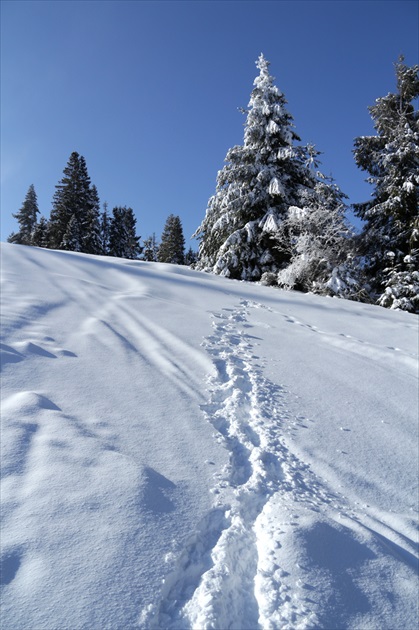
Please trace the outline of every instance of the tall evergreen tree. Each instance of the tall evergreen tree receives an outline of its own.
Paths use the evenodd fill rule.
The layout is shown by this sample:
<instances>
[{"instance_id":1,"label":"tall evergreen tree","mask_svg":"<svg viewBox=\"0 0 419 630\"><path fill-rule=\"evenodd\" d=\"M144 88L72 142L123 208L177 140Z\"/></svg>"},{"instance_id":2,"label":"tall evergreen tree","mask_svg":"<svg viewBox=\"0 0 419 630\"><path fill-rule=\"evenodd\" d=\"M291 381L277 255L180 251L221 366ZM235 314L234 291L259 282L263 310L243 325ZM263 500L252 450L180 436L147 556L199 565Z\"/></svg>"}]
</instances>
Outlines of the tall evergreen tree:
<instances>
[{"instance_id":1,"label":"tall evergreen tree","mask_svg":"<svg viewBox=\"0 0 419 630\"><path fill-rule=\"evenodd\" d=\"M27 192L22 206L18 212L12 215L18 221L19 227L19 232L10 234L8 241L13 243L27 245L32 245L32 240L33 232L36 227L37 221L37 215L39 212L36 192L33 184L31 184Z\"/></svg>"},{"instance_id":2,"label":"tall evergreen tree","mask_svg":"<svg viewBox=\"0 0 419 630\"><path fill-rule=\"evenodd\" d=\"M136 235L136 220L132 208L122 207L115 207L113 210L113 215L110 226L109 251L109 255L129 259L137 259L141 253L142 249L139 243L140 237Z\"/></svg>"},{"instance_id":3,"label":"tall evergreen tree","mask_svg":"<svg viewBox=\"0 0 419 630\"><path fill-rule=\"evenodd\" d=\"M76 152L72 152L64 172L64 176L56 187L49 223L50 247L56 249L68 249L68 237L65 244L63 240L64 235L68 234L68 225L74 215L74 221L77 225L77 231L81 241L74 245L77 251L83 251L83 240L86 217L91 207L91 196L90 179L87 170L85 159ZM71 229L72 234L75 235L75 229Z\"/></svg>"},{"instance_id":4,"label":"tall evergreen tree","mask_svg":"<svg viewBox=\"0 0 419 630\"><path fill-rule=\"evenodd\" d=\"M276 272L288 261L288 253L275 246L275 234L289 207L300 205L302 192L308 187L313 189L316 182L307 165L309 159L306 148L294 145L299 138L295 132L291 116L287 111L285 97L274 84L274 78L269 73L269 63L261 54L256 64L260 72L255 81L248 108L243 145L234 147L227 152L225 167L218 173L216 192L209 200L206 216L194 236L200 239L198 268L204 269L235 278L258 280L264 272Z\"/></svg>"},{"instance_id":5,"label":"tall evergreen tree","mask_svg":"<svg viewBox=\"0 0 419 630\"><path fill-rule=\"evenodd\" d=\"M418 267L419 227L418 211L419 201L419 113L412 103L419 95L419 66L408 67L401 56L395 65L397 84L397 91L379 99L369 109L376 131L376 136L365 136L355 139L354 155L357 165L371 175L367 180L375 187L371 200L355 205L355 212L365 223L361 237L361 252L366 259L365 271L373 292L383 306L419 312L419 297L418 293L419 277Z\"/></svg>"},{"instance_id":6,"label":"tall evergreen tree","mask_svg":"<svg viewBox=\"0 0 419 630\"><path fill-rule=\"evenodd\" d=\"M158 250L158 261L161 262L183 265L184 263L185 251L185 241L183 233L183 228L181 222L180 217L172 214L167 219L163 231L161 239L161 243Z\"/></svg>"}]
</instances>

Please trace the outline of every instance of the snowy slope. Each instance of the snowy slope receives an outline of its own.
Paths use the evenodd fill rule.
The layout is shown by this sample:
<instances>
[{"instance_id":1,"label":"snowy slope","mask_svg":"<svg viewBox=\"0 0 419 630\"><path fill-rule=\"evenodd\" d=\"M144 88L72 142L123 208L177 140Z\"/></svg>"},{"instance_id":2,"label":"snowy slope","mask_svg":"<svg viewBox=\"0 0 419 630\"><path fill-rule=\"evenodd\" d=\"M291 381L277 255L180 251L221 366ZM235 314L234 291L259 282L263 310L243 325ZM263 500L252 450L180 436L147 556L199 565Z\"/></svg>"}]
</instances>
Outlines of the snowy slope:
<instances>
[{"instance_id":1,"label":"snowy slope","mask_svg":"<svg viewBox=\"0 0 419 630\"><path fill-rule=\"evenodd\" d=\"M2 244L2 538L2 629L32 630L150 628L284 629L297 628L412 629L417 627L418 509L418 317L351 302L293 293L208 275L175 266L97 257Z\"/></svg>"}]
</instances>

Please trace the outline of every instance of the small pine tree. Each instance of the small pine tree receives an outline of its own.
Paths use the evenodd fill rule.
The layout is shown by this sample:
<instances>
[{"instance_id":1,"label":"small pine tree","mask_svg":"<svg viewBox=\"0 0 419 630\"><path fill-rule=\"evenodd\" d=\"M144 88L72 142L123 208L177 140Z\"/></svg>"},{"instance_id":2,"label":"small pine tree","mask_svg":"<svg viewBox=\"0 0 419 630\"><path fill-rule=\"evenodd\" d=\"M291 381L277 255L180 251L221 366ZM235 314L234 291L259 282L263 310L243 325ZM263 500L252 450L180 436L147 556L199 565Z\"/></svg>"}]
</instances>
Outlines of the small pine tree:
<instances>
[{"instance_id":1,"label":"small pine tree","mask_svg":"<svg viewBox=\"0 0 419 630\"><path fill-rule=\"evenodd\" d=\"M196 252L190 247L188 251L186 252L185 257L185 265L192 267L194 267L197 261L198 257Z\"/></svg>"},{"instance_id":2,"label":"small pine tree","mask_svg":"<svg viewBox=\"0 0 419 630\"><path fill-rule=\"evenodd\" d=\"M158 261L161 262L183 265L185 257L184 248L185 250L185 241L180 217L172 214L167 219L162 235L161 242L158 251Z\"/></svg>"},{"instance_id":3,"label":"small pine tree","mask_svg":"<svg viewBox=\"0 0 419 630\"><path fill-rule=\"evenodd\" d=\"M48 248L49 242L49 233L48 235L49 225L47 219L42 215L40 219L37 223L33 231L32 236L32 245L44 248Z\"/></svg>"},{"instance_id":4,"label":"small pine tree","mask_svg":"<svg viewBox=\"0 0 419 630\"><path fill-rule=\"evenodd\" d=\"M153 262L157 262L158 258L158 250L159 248L156 239L155 232L151 236L144 240L144 245L143 249L142 258L145 261Z\"/></svg>"},{"instance_id":5,"label":"small pine tree","mask_svg":"<svg viewBox=\"0 0 419 630\"><path fill-rule=\"evenodd\" d=\"M371 174L367 181L375 186L371 200L355 205L355 212L365 223L360 239L361 245L360 252L365 258L365 269L366 279L379 303L384 306L418 312L418 299L412 275L418 268L419 233L418 226L419 186L419 111L414 109L413 102L419 95L419 66L408 67L404 63L401 56L396 64L397 91L377 100L374 106L369 108L377 134L373 136L365 136L355 139L355 159L357 166Z\"/></svg>"},{"instance_id":6,"label":"small pine tree","mask_svg":"<svg viewBox=\"0 0 419 630\"><path fill-rule=\"evenodd\" d=\"M109 249L109 255L129 259L137 259L141 253L142 249L139 243L140 237L136 235L136 220L132 208L122 207L115 207L113 210L113 215L110 226Z\"/></svg>"},{"instance_id":7,"label":"small pine tree","mask_svg":"<svg viewBox=\"0 0 419 630\"><path fill-rule=\"evenodd\" d=\"M33 184L31 184L28 190L21 208L17 213L12 215L18 221L19 227L19 231L10 235L7 242L26 245L31 245L32 241L33 231L35 230L37 222L37 215L39 212L36 192Z\"/></svg>"}]
</instances>

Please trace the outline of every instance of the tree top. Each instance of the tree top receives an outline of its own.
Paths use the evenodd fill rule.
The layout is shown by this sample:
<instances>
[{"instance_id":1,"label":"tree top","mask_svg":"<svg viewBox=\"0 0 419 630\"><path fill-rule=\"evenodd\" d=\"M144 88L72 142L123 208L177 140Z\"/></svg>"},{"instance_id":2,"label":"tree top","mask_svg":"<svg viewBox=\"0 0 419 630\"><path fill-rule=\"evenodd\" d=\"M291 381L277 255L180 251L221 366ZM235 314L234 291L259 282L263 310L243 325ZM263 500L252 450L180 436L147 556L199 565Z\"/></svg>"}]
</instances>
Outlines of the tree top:
<instances>
[{"instance_id":1,"label":"tree top","mask_svg":"<svg viewBox=\"0 0 419 630\"><path fill-rule=\"evenodd\" d=\"M261 74L269 74L269 67L270 63L265 57L262 52L256 62L256 66L261 72Z\"/></svg>"}]
</instances>

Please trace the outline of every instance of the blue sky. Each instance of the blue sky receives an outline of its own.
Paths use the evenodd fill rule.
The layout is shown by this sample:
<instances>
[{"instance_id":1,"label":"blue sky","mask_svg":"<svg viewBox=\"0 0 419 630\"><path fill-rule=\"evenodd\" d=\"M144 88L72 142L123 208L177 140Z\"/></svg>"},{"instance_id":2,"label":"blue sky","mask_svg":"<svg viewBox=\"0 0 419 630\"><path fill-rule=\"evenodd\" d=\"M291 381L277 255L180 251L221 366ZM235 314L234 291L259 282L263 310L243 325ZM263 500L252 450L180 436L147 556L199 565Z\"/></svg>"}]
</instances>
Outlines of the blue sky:
<instances>
[{"instance_id":1,"label":"blue sky","mask_svg":"<svg viewBox=\"0 0 419 630\"><path fill-rule=\"evenodd\" d=\"M137 217L138 234L145 238L154 231L159 238L168 214L180 215L188 246L197 244L188 240L204 216L208 199L215 190L216 177L229 147L242 142L244 117L237 108L247 106L257 70L254 63L261 52L269 59L277 87L285 94L299 136L322 151L323 172L333 175L351 203L366 200L371 192L364 173L356 168L352 153L354 137L374 133L367 107L379 97L395 90L394 63L402 52L408 65L418 63L418 1L405 1L233 1L59 1L1 1L1 238L3 242L18 225L11 215L20 209L30 183L35 186L42 215L49 216L53 195L72 150L84 155L92 182L97 186L102 204L131 206Z\"/></svg>"}]
</instances>

